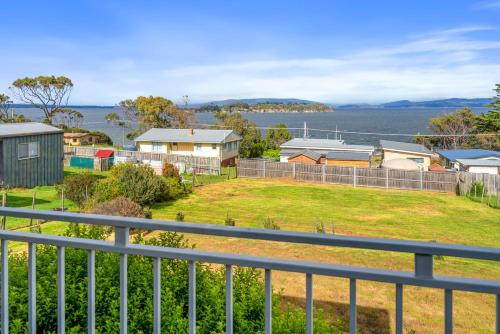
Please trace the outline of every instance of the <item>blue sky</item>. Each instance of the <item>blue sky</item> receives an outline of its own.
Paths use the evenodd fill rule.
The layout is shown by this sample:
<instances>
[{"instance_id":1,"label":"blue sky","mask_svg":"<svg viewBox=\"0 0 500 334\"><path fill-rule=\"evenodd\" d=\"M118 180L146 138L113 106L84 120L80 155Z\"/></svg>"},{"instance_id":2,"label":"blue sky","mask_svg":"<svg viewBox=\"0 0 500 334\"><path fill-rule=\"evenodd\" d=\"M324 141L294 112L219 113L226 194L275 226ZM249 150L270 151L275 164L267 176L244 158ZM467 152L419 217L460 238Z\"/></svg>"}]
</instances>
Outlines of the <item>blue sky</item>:
<instances>
[{"instance_id":1,"label":"blue sky","mask_svg":"<svg viewBox=\"0 0 500 334\"><path fill-rule=\"evenodd\" d=\"M9 85L18 77L52 74L69 76L75 84L70 104L114 104L123 99L144 95L161 95L180 103L182 95L188 94L193 102L230 98L291 97L338 103L365 102L374 103L403 99L420 100L453 97L491 97L494 84L500 82L500 0L422 0L388 1L382 0L278 1L274 0L222 1L55 1L6 1L2 3L0 63L0 92L8 92Z\"/></svg>"}]
</instances>

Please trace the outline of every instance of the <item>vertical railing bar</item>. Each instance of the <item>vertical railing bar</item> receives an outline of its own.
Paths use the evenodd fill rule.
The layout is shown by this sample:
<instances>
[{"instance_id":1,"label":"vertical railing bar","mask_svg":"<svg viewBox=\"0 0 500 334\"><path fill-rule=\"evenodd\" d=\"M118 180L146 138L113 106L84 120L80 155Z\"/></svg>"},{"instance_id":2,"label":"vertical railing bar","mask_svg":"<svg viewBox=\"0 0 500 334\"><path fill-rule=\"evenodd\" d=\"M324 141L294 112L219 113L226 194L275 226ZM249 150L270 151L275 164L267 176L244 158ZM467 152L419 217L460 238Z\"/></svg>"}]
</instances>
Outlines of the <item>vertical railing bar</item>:
<instances>
[{"instance_id":1,"label":"vertical railing bar","mask_svg":"<svg viewBox=\"0 0 500 334\"><path fill-rule=\"evenodd\" d=\"M453 332L453 309L452 290L446 289L445 292L445 334L452 334Z\"/></svg>"},{"instance_id":2,"label":"vertical railing bar","mask_svg":"<svg viewBox=\"0 0 500 334\"><path fill-rule=\"evenodd\" d=\"M188 276L189 283L188 304L189 312L188 310L189 316L188 314L189 322L189 334L196 334L196 263L192 261L188 261L188 266L189 278Z\"/></svg>"},{"instance_id":3,"label":"vertical railing bar","mask_svg":"<svg viewBox=\"0 0 500 334\"><path fill-rule=\"evenodd\" d=\"M36 334L36 244L30 242L28 245L28 333L32 334Z\"/></svg>"},{"instance_id":4,"label":"vertical railing bar","mask_svg":"<svg viewBox=\"0 0 500 334\"><path fill-rule=\"evenodd\" d=\"M231 265L226 265L226 334L233 334L233 269Z\"/></svg>"},{"instance_id":5,"label":"vertical railing bar","mask_svg":"<svg viewBox=\"0 0 500 334\"><path fill-rule=\"evenodd\" d=\"M313 334L313 278L312 274L307 273L309 274L306 274L306 333L309 334Z\"/></svg>"},{"instance_id":6,"label":"vertical railing bar","mask_svg":"<svg viewBox=\"0 0 500 334\"><path fill-rule=\"evenodd\" d=\"M8 241L4 239L1 242L1 267L2 265L1 274L1 329L1 333L8 334L9 328L9 305L8 298L9 294L8 277Z\"/></svg>"},{"instance_id":7,"label":"vertical railing bar","mask_svg":"<svg viewBox=\"0 0 500 334\"><path fill-rule=\"evenodd\" d=\"M128 330L128 320L127 316L128 300L128 256L127 254L120 254L120 334L127 334Z\"/></svg>"},{"instance_id":8,"label":"vertical railing bar","mask_svg":"<svg viewBox=\"0 0 500 334\"><path fill-rule=\"evenodd\" d=\"M154 334L161 334L161 258L153 258L153 276L154 281L153 286L153 292L154 314L154 325L153 323L154 330Z\"/></svg>"},{"instance_id":9,"label":"vertical railing bar","mask_svg":"<svg viewBox=\"0 0 500 334\"><path fill-rule=\"evenodd\" d=\"M496 295L496 334L500 334L500 295Z\"/></svg>"},{"instance_id":10,"label":"vertical railing bar","mask_svg":"<svg viewBox=\"0 0 500 334\"><path fill-rule=\"evenodd\" d=\"M58 312L57 321L57 334L65 334L65 247L57 247L57 306Z\"/></svg>"},{"instance_id":11,"label":"vertical railing bar","mask_svg":"<svg viewBox=\"0 0 500 334\"><path fill-rule=\"evenodd\" d=\"M95 334L95 250L88 250L88 267L87 271L88 279L88 298L87 319L87 330L89 334Z\"/></svg>"},{"instance_id":12,"label":"vertical railing bar","mask_svg":"<svg viewBox=\"0 0 500 334\"><path fill-rule=\"evenodd\" d=\"M403 334L403 285L401 284L396 284L396 315L395 324L396 334Z\"/></svg>"},{"instance_id":13,"label":"vertical railing bar","mask_svg":"<svg viewBox=\"0 0 500 334\"><path fill-rule=\"evenodd\" d=\"M271 334L272 332L272 273L270 269L265 269L265 334Z\"/></svg>"},{"instance_id":14,"label":"vertical railing bar","mask_svg":"<svg viewBox=\"0 0 500 334\"><path fill-rule=\"evenodd\" d=\"M357 316L356 295L356 279L352 278L350 280L350 313L349 322L350 334L356 334L357 330Z\"/></svg>"}]
</instances>

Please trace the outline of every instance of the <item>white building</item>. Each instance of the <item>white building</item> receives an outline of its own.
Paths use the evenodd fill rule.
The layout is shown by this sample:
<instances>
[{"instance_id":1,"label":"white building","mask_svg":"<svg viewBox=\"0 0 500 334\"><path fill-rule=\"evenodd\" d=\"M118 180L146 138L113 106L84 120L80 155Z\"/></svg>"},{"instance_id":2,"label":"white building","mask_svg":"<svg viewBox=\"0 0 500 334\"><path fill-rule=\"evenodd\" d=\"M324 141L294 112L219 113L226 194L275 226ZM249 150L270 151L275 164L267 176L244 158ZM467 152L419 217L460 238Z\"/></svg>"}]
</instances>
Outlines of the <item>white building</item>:
<instances>
[{"instance_id":1,"label":"white building","mask_svg":"<svg viewBox=\"0 0 500 334\"><path fill-rule=\"evenodd\" d=\"M239 145L242 138L234 133L232 130L202 129L168 129L152 128L135 139L136 145L140 152L150 152L191 156L202 157L215 157L220 158L223 164L232 164L238 155Z\"/></svg>"},{"instance_id":2,"label":"white building","mask_svg":"<svg viewBox=\"0 0 500 334\"><path fill-rule=\"evenodd\" d=\"M497 175L495 174L500 174L500 159L457 159L456 161L458 164L460 170L469 172L474 173L483 173L492 174Z\"/></svg>"}]
</instances>

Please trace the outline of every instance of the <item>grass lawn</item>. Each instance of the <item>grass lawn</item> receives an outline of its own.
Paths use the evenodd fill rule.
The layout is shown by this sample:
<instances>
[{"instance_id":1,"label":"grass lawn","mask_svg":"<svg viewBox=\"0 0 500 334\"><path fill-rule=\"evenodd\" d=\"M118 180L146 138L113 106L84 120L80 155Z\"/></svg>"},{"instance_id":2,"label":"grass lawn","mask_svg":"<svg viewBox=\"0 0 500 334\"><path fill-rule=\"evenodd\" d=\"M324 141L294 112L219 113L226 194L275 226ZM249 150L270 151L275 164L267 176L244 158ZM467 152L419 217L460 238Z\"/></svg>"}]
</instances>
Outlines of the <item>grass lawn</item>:
<instances>
[{"instance_id":1,"label":"grass lawn","mask_svg":"<svg viewBox=\"0 0 500 334\"><path fill-rule=\"evenodd\" d=\"M366 188L354 188L347 186L308 184L291 181L237 179L200 187L190 196L173 202L160 204L153 208L153 218L158 219L174 219L177 212L183 211L186 221L223 224L228 212L236 221L236 225L244 227L262 227L263 220L268 217L273 219L285 230L314 231L314 223L323 222L329 234L332 230L332 223L337 234L420 240L462 244L500 247L500 211L462 197L448 194ZM230 238L221 238L190 235L190 239L200 249L344 264L413 271L413 257L406 254L276 243ZM390 333L394 322L394 287L387 284L360 282L358 296L362 331L368 333ZM441 333L443 326L443 292L438 290L406 287L405 292L405 330L415 329L417 333ZM455 333L494 333L495 298L491 296L457 292L454 299ZM317 277L315 281L315 302L332 320L340 317L346 320L348 297L348 280ZM474 261L452 258L444 258L435 262L436 273L441 274L496 279L500 279L500 264L487 261ZM286 273L275 273L275 288L283 290L284 299L298 306L304 305L305 287L305 276Z\"/></svg>"}]
</instances>

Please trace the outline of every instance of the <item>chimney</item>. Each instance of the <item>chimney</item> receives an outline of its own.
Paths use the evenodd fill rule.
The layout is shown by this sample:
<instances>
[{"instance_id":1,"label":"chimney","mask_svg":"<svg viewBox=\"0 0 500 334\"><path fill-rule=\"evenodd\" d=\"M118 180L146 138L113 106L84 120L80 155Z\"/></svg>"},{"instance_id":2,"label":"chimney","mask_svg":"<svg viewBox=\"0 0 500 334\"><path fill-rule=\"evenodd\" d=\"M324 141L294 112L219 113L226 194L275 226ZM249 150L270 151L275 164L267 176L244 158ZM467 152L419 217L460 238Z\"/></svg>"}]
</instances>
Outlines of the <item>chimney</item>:
<instances>
[{"instance_id":1,"label":"chimney","mask_svg":"<svg viewBox=\"0 0 500 334\"><path fill-rule=\"evenodd\" d=\"M189 130L188 128L188 134L189 136L193 136L194 132L194 129L190 128Z\"/></svg>"}]
</instances>

